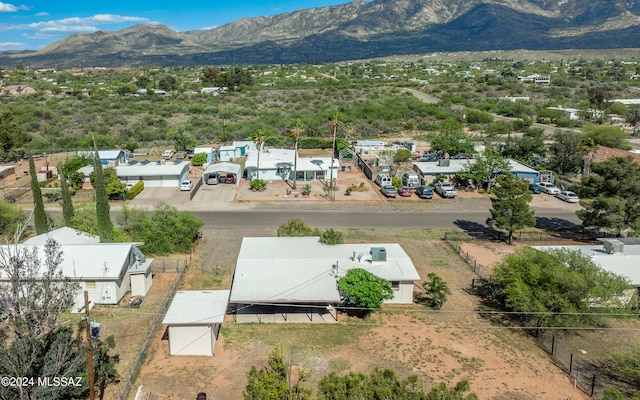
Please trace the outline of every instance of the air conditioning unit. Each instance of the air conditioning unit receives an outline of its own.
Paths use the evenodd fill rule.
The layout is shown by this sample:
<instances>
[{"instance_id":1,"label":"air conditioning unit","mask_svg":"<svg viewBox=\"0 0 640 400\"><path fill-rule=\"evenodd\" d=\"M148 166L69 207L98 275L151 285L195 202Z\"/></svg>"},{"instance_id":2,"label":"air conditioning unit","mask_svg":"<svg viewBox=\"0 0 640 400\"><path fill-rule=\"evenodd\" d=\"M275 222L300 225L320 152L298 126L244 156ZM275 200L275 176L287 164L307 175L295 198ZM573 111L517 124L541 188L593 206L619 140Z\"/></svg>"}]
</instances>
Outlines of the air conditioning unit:
<instances>
[{"instance_id":1,"label":"air conditioning unit","mask_svg":"<svg viewBox=\"0 0 640 400\"><path fill-rule=\"evenodd\" d=\"M372 262L380 261L384 262L387 261L387 256L386 249L383 247L372 247L371 249Z\"/></svg>"}]
</instances>

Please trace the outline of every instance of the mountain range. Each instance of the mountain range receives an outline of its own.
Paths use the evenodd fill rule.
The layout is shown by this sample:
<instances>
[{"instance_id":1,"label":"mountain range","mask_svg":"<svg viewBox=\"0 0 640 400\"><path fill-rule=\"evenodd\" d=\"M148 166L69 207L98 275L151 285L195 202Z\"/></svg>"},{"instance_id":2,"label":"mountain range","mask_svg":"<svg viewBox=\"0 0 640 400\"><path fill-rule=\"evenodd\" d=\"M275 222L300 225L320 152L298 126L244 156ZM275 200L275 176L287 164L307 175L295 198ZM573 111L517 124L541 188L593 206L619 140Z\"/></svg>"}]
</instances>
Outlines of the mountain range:
<instances>
[{"instance_id":1,"label":"mountain range","mask_svg":"<svg viewBox=\"0 0 640 400\"><path fill-rule=\"evenodd\" d=\"M137 25L118 31L73 34L38 51L14 53L0 53L0 66L29 65L36 67L53 67L159 65L157 66L269 63L332 62L389 56L441 52L526 49L533 50L640 48L640 1L634 0L357 0L343 5L306 9L277 15L243 19L212 29L178 33L163 25Z\"/></svg>"}]
</instances>

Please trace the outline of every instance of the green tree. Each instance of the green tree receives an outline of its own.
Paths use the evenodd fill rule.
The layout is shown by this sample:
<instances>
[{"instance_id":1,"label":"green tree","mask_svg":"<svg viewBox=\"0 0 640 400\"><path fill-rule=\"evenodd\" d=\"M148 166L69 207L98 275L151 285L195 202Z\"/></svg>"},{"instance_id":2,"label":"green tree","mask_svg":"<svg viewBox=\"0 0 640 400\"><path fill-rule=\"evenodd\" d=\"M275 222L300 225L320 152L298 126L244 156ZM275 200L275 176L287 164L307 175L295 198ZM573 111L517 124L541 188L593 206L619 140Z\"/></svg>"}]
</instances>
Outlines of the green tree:
<instances>
[{"instance_id":1,"label":"green tree","mask_svg":"<svg viewBox=\"0 0 640 400\"><path fill-rule=\"evenodd\" d=\"M293 143L294 149L294 169L292 189L297 190L297 170L298 148L298 144L300 140L301 135L304 131L302 124L299 120L295 120L291 126L288 130L288 134L287 139Z\"/></svg>"},{"instance_id":2,"label":"green tree","mask_svg":"<svg viewBox=\"0 0 640 400\"><path fill-rule=\"evenodd\" d=\"M587 96L590 103L596 110L602 111L606 110L612 98L612 93L610 88L606 86L592 86L587 89Z\"/></svg>"},{"instance_id":3,"label":"green tree","mask_svg":"<svg viewBox=\"0 0 640 400\"><path fill-rule=\"evenodd\" d=\"M298 218L294 218L279 226L277 232L277 237L292 237L315 236L321 236L322 232L317 228L312 228L309 226L302 220Z\"/></svg>"},{"instance_id":4,"label":"green tree","mask_svg":"<svg viewBox=\"0 0 640 400\"><path fill-rule=\"evenodd\" d=\"M543 156L546 154L545 139L545 131L541 128L530 128L521 136L513 136L507 139L505 146L502 151L502 156L516 159L525 163L531 163L534 156Z\"/></svg>"},{"instance_id":5,"label":"green tree","mask_svg":"<svg viewBox=\"0 0 640 400\"><path fill-rule=\"evenodd\" d=\"M477 394L473 393L469 393L470 389L470 384L465 380L460 381L452 388L447 387L445 383L441 383L435 387L429 392L427 396L427 400L478 400Z\"/></svg>"},{"instance_id":6,"label":"green tree","mask_svg":"<svg viewBox=\"0 0 640 400\"><path fill-rule=\"evenodd\" d=\"M441 151L453 155L460 153L471 154L473 153L474 143L465 132L464 132L460 123L451 119L449 119L442 122L438 132L430 135L429 140L433 151Z\"/></svg>"},{"instance_id":7,"label":"green tree","mask_svg":"<svg viewBox=\"0 0 640 400\"><path fill-rule=\"evenodd\" d=\"M200 166L204 165L207 161L207 154L203 153L194 154L191 160L192 165L196 166Z\"/></svg>"},{"instance_id":8,"label":"green tree","mask_svg":"<svg viewBox=\"0 0 640 400\"><path fill-rule=\"evenodd\" d=\"M103 176L105 188L107 196L111 199L113 198L120 199L126 191L126 185L117 177L117 173L115 167L108 167L103 169ZM90 178L93 184L95 185L96 172L95 171L90 174Z\"/></svg>"},{"instance_id":9,"label":"green tree","mask_svg":"<svg viewBox=\"0 0 640 400\"><path fill-rule=\"evenodd\" d=\"M583 156L580 150L580 145L583 141L584 135L578 132L557 130L552 137L552 143L549 148L550 152L550 168L560 174L573 173L578 173L581 169Z\"/></svg>"},{"instance_id":10,"label":"green tree","mask_svg":"<svg viewBox=\"0 0 640 400\"><path fill-rule=\"evenodd\" d=\"M499 186L495 188L492 193L494 195L491 199L492 205L491 216L487 221L487 225L500 229L505 229L508 233L508 243L513 244L513 233L526 227L535 226L536 221L534 215L534 211L529 207L529 203L532 199L532 194L528 189L529 183L525 179L519 178L510 173L506 173L497 178Z\"/></svg>"},{"instance_id":11,"label":"green tree","mask_svg":"<svg viewBox=\"0 0 640 400\"><path fill-rule=\"evenodd\" d=\"M67 183L67 179L62 172L62 169L60 165L58 165L58 175L60 180L60 184L62 200L62 212L65 226L70 227L72 226L72 221L74 213L73 204L71 199L71 195Z\"/></svg>"},{"instance_id":12,"label":"green tree","mask_svg":"<svg viewBox=\"0 0 640 400\"><path fill-rule=\"evenodd\" d=\"M30 142L32 138L15 119L14 113L10 110L3 110L0 114L0 148L3 152L3 158L7 158L11 151L23 146Z\"/></svg>"},{"instance_id":13,"label":"green tree","mask_svg":"<svg viewBox=\"0 0 640 400\"><path fill-rule=\"evenodd\" d=\"M260 156L265 139L265 133L262 129L258 129L251 135L251 139L256 146L257 150L257 155L256 176L256 180L259 180L260 160Z\"/></svg>"},{"instance_id":14,"label":"green tree","mask_svg":"<svg viewBox=\"0 0 640 400\"><path fill-rule=\"evenodd\" d=\"M346 275L338 280L338 288L344 294L346 298L345 302L348 304L368 309L374 309L379 308L382 302L393 298L394 296L391 283L385 279L381 278L366 270L361 268L356 268L348 270Z\"/></svg>"},{"instance_id":15,"label":"green tree","mask_svg":"<svg viewBox=\"0 0 640 400\"><path fill-rule=\"evenodd\" d=\"M502 289L501 301L507 310L519 313L522 323L534 323L540 326L554 325L563 326L583 326L596 323L601 313L610 309L619 312L627 306L619 301L619 296L630 287L625 279L602 269L583 253L564 249L540 251L528 247L518 249L497 265L491 280ZM592 314L592 302L604 305L598 308L598 314Z\"/></svg>"},{"instance_id":16,"label":"green tree","mask_svg":"<svg viewBox=\"0 0 640 400\"><path fill-rule=\"evenodd\" d=\"M341 376L333 372L322 378L318 385L318 400L378 399L427 400L426 394L416 375L411 375L404 380L400 380L395 371L388 369L383 369L375 368L368 376L361 373L351 373Z\"/></svg>"},{"instance_id":17,"label":"green tree","mask_svg":"<svg viewBox=\"0 0 640 400\"><path fill-rule=\"evenodd\" d=\"M508 160L502 156L496 151L491 148L487 148L483 154L477 156L473 164L466 165L462 175L471 178L479 185L486 185L486 191L491 192L491 187L496 175L509 170L510 166Z\"/></svg>"},{"instance_id":18,"label":"green tree","mask_svg":"<svg viewBox=\"0 0 640 400\"><path fill-rule=\"evenodd\" d=\"M583 198L581 204L584 208L576 212L577 216L582 220L583 227L601 229L619 234L627 231L634 234L640 232L640 183L640 166L630 157L618 157L602 162L592 164L592 175L583 177L580 187L576 189Z\"/></svg>"},{"instance_id":19,"label":"green tree","mask_svg":"<svg viewBox=\"0 0 640 400\"><path fill-rule=\"evenodd\" d=\"M344 243L344 238L342 232L336 231L332 228L323 231L320 237L320 243L331 245L342 244Z\"/></svg>"},{"instance_id":20,"label":"green tree","mask_svg":"<svg viewBox=\"0 0 640 400\"><path fill-rule=\"evenodd\" d=\"M213 66L214 67L210 67L203 69L203 81L209 83L213 85L217 85L218 78L220 73L220 71L217 67Z\"/></svg>"},{"instance_id":21,"label":"green tree","mask_svg":"<svg viewBox=\"0 0 640 400\"><path fill-rule=\"evenodd\" d=\"M605 125L587 124L582 127L582 130L587 138L591 139L596 145L600 145L608 147L624 149L628 147L627 141L628 137L626 133L617 126L613 125Z\"/></svg>"},{"instance_id":22,"label":"green tree","mask_svg":"<svg viewBox=\"0 0 640 400\"><path fill-rule=\"evenodd\" d=\"M92 158L84 155L75 155L74 157L65 160L62 164L61 170L63 175L68 178L74 173L78 171L82 167L90 165L92 161Z\"/></svg>"},{"instance_id":23,"label":"green tree","mask_svg":"<svg viewBox=\"0 0 640 400\"><path fill-rule=\"evenodd\" d=\"M109 335L104 341L95 337L92 341L94 372L94 382L98 389L98 399L103 400L105 396L107 386L119 383L120 379L116 366L119 362L119 355L112 355L111 352L115 347L115 339L113 335Z\"/></svg>"},{"instance_id":24,"label":"green tree","mask_svg":"<svg viewBox=\"0 0 640 400\"><path fill-rule=\"evenodd\" d=\"M49 224L48 217L45 211L42 195L37 177L33 156L29 156L29 168L31 179L31 186L34 204L34 223L37 234L45 233L49 231Z\"/></svg>"},{"instance_id":25,"label":"green tree","mask_svg":"<svg viewBox=\"0 0 640 400\"><path fill-rule=\"evenodd\" d=\"M247 375L248 382L243 393L244 400L272 400L295 399L303 400L312 398L312 391L308 388L301 386L301 384L307 376L303 373L298 381L292 385L290 381L290 369L285 364L282 352L282 346L278 344L269 355L267 365L263 368L259 370L253 365Z\"/></svg>"},{"instance_id":26,"label":"green tree","mask_svg":"<svg viewBox=\"0 0 640 400\"><path fill-rule=\"evenodd\" d=\"M6 238L13 238L17 230L19 225L22 220L22 210L17 206L3 200L0 200L0 234Z\"/></svg>"},{"instance_id":27,"label":"green tree","mask_svg":"<svg viewBox=\"0 0 640 400\"><path fill-rule=\"evenodd\" d=\"M124 148L130 152L133 153L139 146L139 145L136 141L132 140L128 140L125 145Z\"/></svg>"},{"instance_id":28,"label":"green tree","mask_svg":"<svg viewBox=\"0 0 640 400\"><path fill-rule=\"evenodd\" d=\"M412 156L412 154L410 150L406 149L398 149L393 155L393 162L396 163L401 163L406 162L411 160Z\"/></svg>"},{"instance_id":29,"label":"green tree","mask_svg":"<svg viewBox=\"0 0 640 400\"><path fill-rule=\"evenodd\" d=\"M445 281L435 273L432 272L428 274L428 280L422 283L422 285L428 297L430 298L432 307L435 309L440 309L447 299L448 295L450 295L451 291Z\"/></svg>"},{"instance_id":30,"label":"green tree","mask_svg":"<svg viewBox=\"0 0 640 400\"><path fill-rule=\"evenodd\" d=\"M95 146L94 159L93 158L94 172L94 181L93 183L95 190L97 228L98 235L102 242L111 242L114 240L113 225L110 216L110 207L108 201L108 196L102 169L102 165L98 155L97 145Z\"/></svg>"},{"instance_id":31,"label":"green tree","mask_svg":"<svg viewBox=\"0 0 640 400\"><path fill-rule=\"evenodd\" d=\"M196 139L192 134L188 132L186 126L181 125L170 129L167 135L167 139L174 140L174 147L176 151L186 151L195 147L196 143Z\"/></svg>"}]
</instances>

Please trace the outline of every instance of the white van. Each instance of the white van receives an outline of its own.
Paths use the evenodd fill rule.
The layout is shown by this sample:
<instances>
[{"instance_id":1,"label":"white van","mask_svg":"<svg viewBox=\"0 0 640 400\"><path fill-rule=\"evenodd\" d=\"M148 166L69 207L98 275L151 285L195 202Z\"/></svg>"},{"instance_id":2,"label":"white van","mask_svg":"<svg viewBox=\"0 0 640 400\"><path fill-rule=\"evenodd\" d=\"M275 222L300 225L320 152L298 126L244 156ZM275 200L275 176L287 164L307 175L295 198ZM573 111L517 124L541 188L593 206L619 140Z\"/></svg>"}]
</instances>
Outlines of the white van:
<instances>
[{"instance_id":1,"label":"white van","mask_svg":"<svg viewBox=\"0 0 640 400\"><path fill-rule=\"evenodd\" d=\"M385 174L378 174L375 180L375 183L381 187L388 185L392 185L392 179L389 175Z\"/></svg>"},{"instance_id":2,"label":"white van","mask_svg":"<svg viewBox=\"0 0 640 400\"><path fill-rule=\"evenodd\" d=\"M419 175L415 173L408 172L408 173L403 174L402 179L403 186L415 187L420 186L421 183Z\"/></svg>"}]
</instances>

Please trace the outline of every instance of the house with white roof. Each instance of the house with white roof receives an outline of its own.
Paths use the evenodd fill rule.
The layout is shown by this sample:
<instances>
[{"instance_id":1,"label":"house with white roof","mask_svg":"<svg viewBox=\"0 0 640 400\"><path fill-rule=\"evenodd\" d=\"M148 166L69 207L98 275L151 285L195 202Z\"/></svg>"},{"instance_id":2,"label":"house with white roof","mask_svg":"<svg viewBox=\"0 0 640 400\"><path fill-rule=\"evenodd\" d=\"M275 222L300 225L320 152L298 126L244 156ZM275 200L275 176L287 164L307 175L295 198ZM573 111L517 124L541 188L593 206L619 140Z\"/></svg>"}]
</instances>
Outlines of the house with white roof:
<instances>
[{"instance_id":1,"label":"house with white roof","mask_svg":"<svg viewBox=\"0 0 640 400\"><path fill-rule=\"evenodd\" d=\"M104 165L112 167L122 164L126 164L128 160L126 153L122 150L99 150L98 155L100 162ZM88 157L93 160L94 155L95 151L79 151L77 154L80 156Z\"/></svg>"},{"instance_id":2,"label":"house with white roof","mask_svg":"<svg viewBox=\"0 0 640 400\"><path fill-rule=\"evenodd\" d=\"M146 187L179 187L181 182L187 178L189 170L190 161L178 160L174 162L163 160L155 162L146 160L141 162L133 161L123 165L119 165L115 166L116 174L121 181L129 186L135 185L138 181L143 181ZM78 171L84 175L84 182L88 181L91 172L93 172L93 165L81 167Z\"/></svg>"},{"instance_id":3,"label":"house with white roof","mask_svg":"<svg viewBox=\"0 0 640 400\"><path fill-rule=\"evenodd\" d=\"M535 249L545 251L555 249L562 249L578 251L589 257L604 270L626 278L634 288L640 290L640 240L628 238L612 239L599 239L600 244L580 245L550 246L531 246Z\"/></svg>"},{"instance_id":4,"label":"house with white roof","mask_svg":"<svg viewBox=\"0 0 640 400\"><path fill-rule=\"evenodd\" d=\"M414 282L421 279L412 261L400 245L395 243L373 244L351 244L327 245L320 243L319 237L244 237L236 264L229 301L237 322L337 322L336 306L343 302L344 297L339 290L336 282L351 269L362 268L390 282L395 296L386 303L412 304Z\"/></svg>"},{"instance_id":5,"label":"house with white roof","mask_svg":"<svg viewBox=\"0 0 640 400\"><path fill-rule=\"evenodd\" d=\"M153 259L147 257L137 248L145 243L139 242L113 243L100 243L99 237L70 228L64 227L32 238L21 244L0 246L0 253L7 254L13 254L17 251L36 251L41 261L45 259L45 244L48 239L52 239L59 243L62 254L62 261L59 267L64 277L69 279L78 281L81 289L74 300L73 312L80 312L84 305L83 291L88 291L90 303L95 304L117 305L129 290L133 296L145 296L152 284L151 266ZM0 281L5 281L9 279L5 271L0 271Z\"/></svg>"},{"instance_id":6,"label":"house with white roof","mask_svg":"<svg viewBox=\"0 0 640 400\"><path fill-rule=\"evenodd\" d=\"M167 325L166 336L168 338L170 355L213 356L216 340L219 335L221 325L226 314L230 290L212 290L210 291L177 291L162 323Z\"/></svg>"},{"instance_id":7,"label":"house with white roof","mask_svg":"<svg viewBox=\"0 0 640 400\"><path fill-rule=\"evenodd\" d=\"M212 147L196 147L193 151L193 155L199 154L202 153L206 154L207 158L206 162L209 163L215 161L215 149Z\"/></svg>"},{"instance_id":8,"label":"house with white roof","mask_svg":"<svg viewBox=\"0 0 640 400\"><path fill-rule=\"evenodd\" d=\"M296 180L301 182L306 181L327 180L331 178L337 179L340 163L337 158L331 159L331 157L299 157L295 150L283 149L267 149L260 152L259 166L260 170L259 175L260 179L265 180L293 180L294 172L294 165L296 172ZM246 178L252 180L257 177L258 159L258 151L248 154L245 164Z\"/></svg>"},{"instance_id":9,"label":"house with white roof","mask_svg":"<svg viewBox=\"0 0 640 400\"><path fill-rule=\"evenodd\" d=\"M438 175L445 175L450 179L454 177L456 173L462 172L475 163L476 159L440 159L440 160L428 162L414 162L413 167L414 171L421 175L423 182L426 184L433 182ZM513 159L508 159L509 167L509 171L517 177L523 178L527 180L531 183L537 183L539 171L525 165Z\"/></svg>"}]
</instances>

